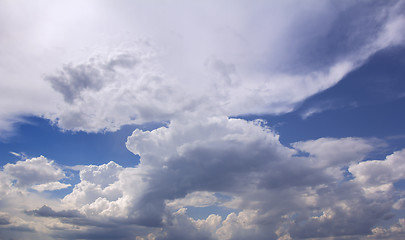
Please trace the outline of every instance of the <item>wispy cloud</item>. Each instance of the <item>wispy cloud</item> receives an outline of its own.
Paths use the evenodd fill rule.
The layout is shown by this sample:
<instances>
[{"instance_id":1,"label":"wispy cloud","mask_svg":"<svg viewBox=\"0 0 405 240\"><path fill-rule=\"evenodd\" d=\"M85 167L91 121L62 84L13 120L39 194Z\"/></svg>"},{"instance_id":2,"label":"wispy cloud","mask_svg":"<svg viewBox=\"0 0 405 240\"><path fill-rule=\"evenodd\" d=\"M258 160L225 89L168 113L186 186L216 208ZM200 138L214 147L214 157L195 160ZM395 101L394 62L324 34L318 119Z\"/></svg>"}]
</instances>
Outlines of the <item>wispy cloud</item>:
<instances>
[{"instance_id":1,"label":"wispy cloud","mask_svg":"<svg viewBox=\"0 0 405 240\"><path fill-rule=\"evenodd\" d=\"M17 152L10 151L9 153L15 156L19 157L23 156L19 153L15 153Z\"/></svg>"}]
</instances>

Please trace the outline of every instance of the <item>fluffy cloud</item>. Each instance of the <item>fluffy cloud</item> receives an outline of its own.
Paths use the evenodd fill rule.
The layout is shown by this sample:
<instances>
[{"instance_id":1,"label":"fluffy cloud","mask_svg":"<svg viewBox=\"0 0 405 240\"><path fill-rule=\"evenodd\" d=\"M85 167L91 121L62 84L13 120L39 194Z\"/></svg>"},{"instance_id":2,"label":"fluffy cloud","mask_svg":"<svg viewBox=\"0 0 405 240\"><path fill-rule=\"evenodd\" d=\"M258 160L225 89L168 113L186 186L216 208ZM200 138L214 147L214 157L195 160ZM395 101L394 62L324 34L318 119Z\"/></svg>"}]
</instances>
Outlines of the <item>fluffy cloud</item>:
<instances>
[{"instance_id":1,"label":"fluffy cloud","mask_svg":"<svg viewBox=\"0 0 405 240\"><path fill-rule=\"evenodd\" d=\"M282 146L278 141L278 137L268 129L261 127L259 122L248 122L238 119L212 118L187 122L172 122L169 126L149 132L136 131L128 138L127 147L135 153L141 155L141 163L139 169L146 168L152 175L148 189L155 190L145 195L148 199L143 202L150 204L161 198L165 199L180 198L195 191L210 191L219 192L235 197L226 206L236 209L245 209L246 213L229 215L215 232L215 236L221 239L244 239L243 235L228 229L239 230L248 236L254 236L265 239L279 232L280 236L290 236L294 238L323 237L345 235L368 234L373 226L382 220L393 216L391 212L393 196L378 196L370 198L360 185L353 170L354 180L346 179L344 167L355 166L365 158L368 153L381 145L379 141L355 138L335 139L321 139L293 144L299 151ZM304 150L310 153L310 157L303 157L295 154ZM250 222L250 227L237 225L238 221L245 223ZM287 234L282 235L281 226L287 226ZM236 220L243 216L250 216L249 220ZM158 201L153 209L157 210L162 202ZM317 146L325 146L325 150L320 150ZM153 197L155 201L149 200Z\"/></svg>"},{"instance_id":2,"label":"fluffy cloud","mask_svg":"<svg viewBox=\"0 0 405 240\"><path fill-rule=\"evenodd\" d=\"M119 129L121 125L171 119L175 112L186 109L191 100L181 101L188 98L183 92L178 83L172 83L157 70L150 59L154 53L152 49L147 48L137 51L133 49L125 49L105 55L97 56L84 63L65 66L62 71L54 75L50 75L45 78L52 84L54 89L62 94L65 100L56 111L46 116L55 120L61 128L74 130L97 131L103 129L111 131ZM142 46L147 45L143 42Z\"/></svg>"},{"instance_id":3,"label":"fluffy cloud","mask_svg":"<svg viewBox=\"0 0 405 240\"><path fill-rule=\"evenodd\" d=\"M405 235L405 219L402 218L398 220L398 223L391 226L387 228L379 227L377 227L372 230L372 234L368 235L366 239L389 239L396 240L403 239Z\"/></svg>"},{"instance_id":4,"label":"fluffy cloud","mask_svg":"<svg viewBox=\"0 0 405 240\"><path fill-rule=\"evenodd\" d=\"M70 186L70 184L65 184L58 181L65 178L65 174L62 168L46 158L42 156L35 158L23 159L13 164L9 163L4 165L0 173L0 207L2 211L0 214L0 234L3 238L8 239L19 238L23 239L27 238L34 239L52 239L45 230L56 222L54 220L38 221L27 216L25 210L38 207L45 204L48 205L57 206L60 201L54 198L49 198L50 191L57 190ZM46 211L46 208L41 209ZM45 190L49 191L44 193Z\"/></svg>"},{"instance_id":5,"label":"fluffy cloud","mask_svg":"<svg viewBox=\"0 0 405 240\"><path fill-rule=\"evenodd\" d=\"M59 181L66 178L65 173L61 167L57 165L52 161L42 156L35 158L25 159L18 161L14 164L9 163L3 166L3 168L0 172L0 206L2 210L6 210L10 214L17 217L21 216L21 211L29 206L33 207L40 206L44 204L49 204L54 205L56 200L51 198L43 197L51 193L51 191L63 189L72 185L63 183ZM32 230L39 226L34 226L22 220L18 220L18 226L27 224L28 228ZM16 223L11 225L15 227Z\"/></svg>"},{"instance_id":6,"label":"fluffy cloud","mask_svg":"<svg viewBox=\"0 0 405 240\"><path fill-rule=\"evenodd\" d=\"M82 209L85 212L98 214L102 211L107 214L109 212L111 214L118 214L117 209L108 210L107 205L113 207L118 205L118 203L113 206L111 205L110 201L119 200L122 196L122 192L118 186L114 185L119 180L118 176L123 171L122 167L111 161L110 163L98 166L91 165L85 167L80 172L81 183L76 184L72 192L63 199L63 200L67 205ZM115 212L111 212L112 210L116 210Z\"/></svg>"},{"instance_id":7,"label":"fluffy cloud","mask_svg":"<svg viewBox=\"0 0 405 240\"><path fill-rule=\"evenodd\" d=\"M66 177L62 169L55 164L54 165L54 161L50 161L41 155L40 157L35 158L27 159L23 161L18 161L14 164L9 163L4 166L3 172L9 176L16 181L16 185L20 187L30 187L37 184L45 184L57 181ZM41 186L37 186L41 189L47 188L43 185Z\"/></svg>"},{"instance_id":8,"label":"fluffy cloud","mask_svg":"<svg viewBox=\"0 0 405 240\"><path fill-rule=\"evenodd\" d=\"M393 217L392 209L397 195L394 191L371 195L366 192L360 175L356 169L365 164L373 164L373 161L362 162L369 152L382 145L379 141L367 139L353 138L334 139L326 138L293 144L294 148L284 147L278 140L278 136L264 126L262 121L249 122L241 119L230 119L226 117L212 117L187 121L172 121L168 126L149 131L135 130L132 136L128 137L127 147L136 154L141 155L141 163L135 168L123 168L112 162L104 165L84 167L80 172L81 182L74 187L73 192L64 198L63 202L68 209L77 209L83 216L79 219L63 220L66 224L94 226L117 223L147 226L160 226L162 230L146 232L137 236L146 238L149 233L159 239L178 239L190 237L198 239L244 239L248 236L253 236L257 239L277 238L294 239L316 237L368 235L379 222ZM187 216L184 206L207 207L215 205L225 207L234 212L222 217L214 214L205 219L196 220ZM389 166L392 156L382 161ZM326 146L324 151L317 149L315 145ZM309 157L298 153L303 151L309 152ZM219 193L226 198L218 197L213 193ZM353 178L347 178L348 172L352 174ZM396 152L397 159L403 158ZM389 179L395 181L403 177ZM184 232L184 226L189 230Z\"/></svg>"},{"instance_id":9,"label":"fluffy cloud","mask_svg":"<svg viewBox=\"0 0 405 240\"><path fill-rule=\"evenodd\" d=\"M384 161L378 160L362 162L356 165L350 166L349 170L356 178L360 183L366 186L380 186L388 183L392 183L404 178L405 176L405 164L403 160L405 157L405 150L400 150L402 151L395 152L387 157Z\"/></svg>"},{"instance_id":10,"label":"fluffy cloud","mask_svg":"<svg viewBox=\"0 0 405 240\"><path fill-rule=\"evenodd\" d=\"M385 145L379 140L350 137L338 139L327 138L298 142L288 146L281 144L278 136L262 121L246 121L228 116L265 113L276 114L291 111L300 101L335 84L346 74L362 64L370 55L383 48L402 43L404 39L404 2L338 2L326 1L310 4L293 1L275 2L213 1L186 3L117 2L113 5L109 1L80 3L73 1L59 5L46 0L37 4L27 3L22 9L6 1L0 4L0 14L0 20L5 38L0 40L0 74L11 81L1 82L0 107L0 130L7 130L26 113L52 119L62 129L93 132L105 130L114 131L127 124L169 120L167 126L149 131L135 130L126 143L127 149L141 157L139 166L125 168L113 162L100 165L80 166L80 182L75 184L71 192L61 199L50 199L46 192L69 187L60 181L66 177L62 167L42 156L6 164L0 172L0 207L5 213L0 215L0 232L2 236L28 237L22 232L38 233L32 238L98 239L102 237L114 239L295 239L340 237L389 238L403 235L403 220L390 227L384 228L378 226L393 218L396 211L403 208L403 192L393 184L405 177L403 171L404 150L393 153L384 160L366 160L369 153ZM205 207L211 214L205 219L194 219L189 216L185 207ZM228 209L226 214L217 209Z\"/></svg>"},{"instance_id":11,"label":"fluffy cloud","mask_svg":"<svg viewBox=\"0 0 405 240\"><path fill-rule=\"evenodd\" d=\"M383 145L375 139L347 138L337 139L325 138L292 144L292 148L284 146L278 141L278 135L265 126L264 122L259 120L253 122L225 117L190 118L190 120L175 120L166 126L150 131L135 130L128 139L127 146L132 152L141 156L141 163L133 168L124 168L113 162L97 166L80 166L80 182L75 185L72 191L59 202L49 202L34 208L28 208L20 218L37 232L50 231L52 236L69 238L78 237L89 239L100 237L100 231L106 236L119 239L133 238L144 239L245 239L250 236L259 239L277 238L282 239L325 238L333 236L362 236L371 238L377 234L397 234L395 225L391 230L377 227L381 222L394 217L393 209L400 209L402 200L397 201L402 192L394 188L393 183L404 178L400 168L404 150L392 154L384 160L364 161L368 153ZM1 173L7 179L13 176L17 184L5 184L3 191L10 193L17 187L26 187L36 184L52 184L64 176L63 172L44 156L6 165ZM194 219L187 215L187 206L194 207L203 207L211 214L206 218ZM28 185L18 173L20 168L37 173L42 170L35 182ZM43 165L37 169L32 166L32 161ZM15 224L5 218L6 227ZM228 213L218 212L218 208L226 208ZM4 198L13 197L7 193ZM26 199L33 197L26 194ZM380 187L389 184L388 188Z\"/></svg>"},{"instance_id":12,"label":"fluffy cloud","mask_svg":"<svg viewBox=\"0 0 405 240\"><path fill-rule=\"evenodd\" d=\"M112 6L108 1L84 3L73 1L59 5L47 0L38 4L26 3L22 9L9 2L2 3L2 17L8 24L2 28L7 38L0 44L4 58L1 70L2 77L10 80L1 84L3 90L0 117L1 130L9 130L15 122L21 120L21 115L32 115L43 116L54 121L63 129L90 131L113 131L126 124L169 120L183 117L183 112L197 112L202 115L232 115L289 112L303 99L335 84L346 74L363 63L370 55L383 48L402 43L404 29L403 3L392 1L381 3L323 1L303 4L294 1L249 3L242 1L205 1L201 3L188 3L180 2L159 4L139 1L133 2L119 1ZM17 63L24 63L25 71L15 71L20 67ZM71 17L70 11L75 11L75 18ZM18 31L9 26L19 26ZM81 6L78 12L77 3Z\"/></svg>"},{"instance_id":13,"label":"fluffy cloud","mask_svg":"<svg viewBox=\"0 0 405 240\"><path fill-rule=\"evenodd\" d=\"M311 154L311 158L313 159L312 163L321 167L330 167L334 165L340 166L344 165L348 165L353 162L356 163L360 161L366 157L366 154L376 149L374 148L383 143L379 144L378 140L374 140L372 139L368 140L359 138L352 138L337 139L326 138L322 138L315 140L311 140L303 142L297 142L293 144L293 147L298 150Z\"/></svg>"},{"instance_id":14,"label":"fluffy cloud","mask_svg":"<svg viewBox=\"0 0 405 240\"><path fill-rule=\"evenodd\" d=\"M99 91L108 80L112 81L116 80L114 75L118 74L116 68L133 68L138 61L133 55L127 53L123 53L111 59L110 59L105 63L100 63L96 62L96 59L91 59L90 63L78 65L79 66L65 66L58 76L48 76L46 80L50 81L53 88L62 94L66 102L71 103L81 96L82 91L89 90Z\"/></svg>"}]
</instances>

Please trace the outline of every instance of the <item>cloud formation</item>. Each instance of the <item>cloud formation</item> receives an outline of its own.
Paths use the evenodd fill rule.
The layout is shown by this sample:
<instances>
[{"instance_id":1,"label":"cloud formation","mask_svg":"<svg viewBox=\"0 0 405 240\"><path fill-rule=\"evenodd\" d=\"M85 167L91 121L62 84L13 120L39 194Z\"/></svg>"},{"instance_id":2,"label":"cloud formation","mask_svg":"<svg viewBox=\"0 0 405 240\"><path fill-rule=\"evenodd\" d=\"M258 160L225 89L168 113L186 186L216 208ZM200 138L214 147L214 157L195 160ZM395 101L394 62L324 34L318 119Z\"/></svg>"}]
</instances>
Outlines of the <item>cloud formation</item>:
<instances>
[{"instance_id":1,"label":"cloud formation","mask_svg":"<svg viewBox=\"0 0 405 240\"><path fill-rule=\"evenodd\" d=\"M49 207L45 205L40 208L41 209L35 210L25 211L25 213L29 215L33 215L41 217L49 217L64 218L68 218L79 217L80 215L78 211L77 210L69 211L64 210L57 212L53 210Z\"/></svg>"},{"instance_id":2,"label":"cloud formation","mask_svg":"<svg viewBox=\"0 0 405 240\"><path fill-rule=\"evenodd\" d=\"M158 3L148 2L70 1L59 5L50 1L27 3L21 8L7 1L0 3L0 28L6 37L0 41L0 75L9 81L1 81L0 108L0 132L8 131L27 114L49 119L63 130L92 132L115 131L124 125L160 122L166 125L150 131L136 129L126 141L127 149L141 158L136 167L123 167L112 161L106 164L70 167L78 171L78 182L69 182L64 167L43 156L30 158L11 152L20 161L5 164L0 172L0 235L8 238L61 239L218 239L287 239L330 238L339 239L356 238L371 239L386 238L399 239L404 236L404 219L399 217L404 209L404 192L395 184L404 179L405 149L391 153L384 159L369 160L369 154L387 145L383 140L354 137L336 138L326 137L283 145L278 134L263 120L247 121L236 116L255 114L280 114L290 112L305 99L336 84L347 74L360 66L374 53L387 47L403 44L405 29L404 3L400 1L373 2L325 1L301 2L295 1L267 2L225 1ZM207 216L192 218L191 209L204 209ZM62 188L70 192L62 197L50 197Z\"/></svg>"},{"instance_id":3,"label":"cloud formation","mask_svg":"<svg viewBox=\"0 0 405 240\"><path fill-rule=\"evenodd\" d=\"M112 6L107 1L82 3L81 11L76 11L74 20L65 9L74 9L78 2L72 1L61 6L45 1L33 6L27 2L27 8L17 12L16 6L7 2L1 4L3 11L14 12L6 21L22 27L19 35L10 27L4 28L10 39L2 44L2 48L11 61L5 63L1 74L14 81L2 84L8 95L3 95L3 99L19 99L11 104L7 100L0 114L1 129L8 131L21 115L43 116L55 122L63 129L89 131L115 131L125 124L142 123L153 121L165 121L183 117L182 112L192 112L204 115L280 114L291 111L304 99L335 84L346 74L364 63L370 55L381 49L402 43L405 23L402 2L388 1L383 3L326 1L309 4L292 1L247 3L243 1L205 1L201 3L187 3L181 2L157 4L137 1L133 3L119 1ZM14 73L15 62L25 58L28 66L23 73ZM28 47L21 50L12 39L18 39ZM18 14L27 14L32 21L22 21ZM48 21L53 17L52 13L58 13L58 21ZM94 30L102 27L105 35ZM36 67L32 62L40 62L42 66ZM28 92L24 96L17 92ZM61 33L60 24L65 26ZM81 21L85 16L86 24ZM31 6L34 11L28 11Z\"/></svg>"},{"instance_id":4,"label":"cloud formation","mask_svg":"<svg viewBox=\"0 0 405 240\"><path fill-rule=\"evenodd\" d=\"M3 168L3 172L9 176L16 181L16 185L20 187L28 187L39 184L45 184L57 181L66 177L62 169L54 164L54 161L50 161L44 157L42 156L37 158L27 159L24 161L18 161L14 164L8 163Z\"/></svg>"},{"instance_id":5,"label":"cloud formation","mask_svg":"<svg viewBox=\"0 0 405 240\"><path fill-rule=\"evenodd\" d=\"M171 122L168 126L149 131L136 130L127 140L127 148L141 156L141 162L136 168L124 168L112 162L98 166L83 166L80 171L80 182L75 185L72 192L66 196L58 204L54 203L34 209L25 209L25 216L41 221L52 219L60 224L58 230L47 227L55 236L97 238L96 232L103 228L103 234L110 237L125 239L133 237L148 239L244 239L251 237L258 239L293 239L362 236L366 239L383 234L387 235L401 232L396 224L389 229L375 226L396 216L394 209L401 208L401 190L395 188L394 183L403 178L401 168L404 150L391 154L384 160L364 160L369 152L381 146L381 142L374 139L350 138L326 138L295 143L289 148L279 142L277 135L260 121L249 121L224 117L210 117L205 119L198 119ZM211 214L201 219L194 219L187 215L187 207L206 208ZM223 215L218 209L229 209L232 213ZM59 169L53 168L53 172L57 173ZM123 229L117 233L116 228Z\"/></svg>"}]
</instances>

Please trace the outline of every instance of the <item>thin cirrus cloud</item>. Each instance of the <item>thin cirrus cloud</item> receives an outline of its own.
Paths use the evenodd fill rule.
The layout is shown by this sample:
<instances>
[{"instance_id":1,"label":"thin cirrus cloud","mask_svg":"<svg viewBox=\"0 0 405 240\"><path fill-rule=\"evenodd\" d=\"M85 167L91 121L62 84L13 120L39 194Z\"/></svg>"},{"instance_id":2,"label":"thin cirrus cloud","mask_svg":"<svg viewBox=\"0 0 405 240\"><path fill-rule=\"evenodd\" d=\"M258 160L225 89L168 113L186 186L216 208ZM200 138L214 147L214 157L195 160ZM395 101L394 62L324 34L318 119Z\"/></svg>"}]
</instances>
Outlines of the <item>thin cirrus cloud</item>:
<instances>
[{"instance_id":1,"label":"thin cirrus cloud","mask_svg":"<svg viewBox=\"0 0 405 240\"><path fill-rule=\"evenodd\" d=\"M58 3L52 1L26 2L21 6L6 0L0 4L1 32L5 37L0 40L0 73L5 81L0 81L0 132L12 134L14 124L23 121L25 115L35 115L50 120L62 130L91 132L116 131L124 125L166 121L165 126L149 131L137 129L127 138L126 147L132 153L140 156L140 163L134 167L123 167L113 161L105 164L72 166L67 162L60 164L43 156L31 157L8 151L20 161L5 164L0 172L0 235L9 238L54 239L202 239L291 239L324 238L401 239L405 234L403 218L399 217L404 205L403 191L396 186L403 178L404 150L395 151L380 159L370 159L370 153L386 147L387 143L377 138L346 137L336 138L325 136L317 139L297 141L288 146L281 144L279 135L262 120L249 121L230 117L254 114L282 114L294 111L303 100L336 84L349 73L360 68L375 52L404 43L405 22L403 2L299 1L267 2L230 1L178 2L117 1L73 1ZM188 211L190 207L206 209L206 217L192 218ZM62 197L50 197L54 192L64 190L70 191ZM78 180L74 181L68 173L77 171Z\"/></svg>"}]
</instances>

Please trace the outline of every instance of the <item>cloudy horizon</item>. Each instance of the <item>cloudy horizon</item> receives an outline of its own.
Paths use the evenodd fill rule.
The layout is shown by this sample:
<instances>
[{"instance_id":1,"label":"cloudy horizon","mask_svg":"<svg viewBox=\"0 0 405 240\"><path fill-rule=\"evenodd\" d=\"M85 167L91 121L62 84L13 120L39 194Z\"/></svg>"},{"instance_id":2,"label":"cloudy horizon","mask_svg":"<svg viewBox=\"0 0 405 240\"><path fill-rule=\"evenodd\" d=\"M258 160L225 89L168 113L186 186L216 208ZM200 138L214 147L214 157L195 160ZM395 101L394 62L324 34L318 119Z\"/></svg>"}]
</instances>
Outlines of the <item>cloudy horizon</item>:
<instances>
[{"instance_id":1,"label":"cloudy horizon","mask_svg":"<svg viewBox=\"0 0 405 240\"><path fill-rule=\"evenodd\" d=\"M230 1L94 1L0 1L0 160L0 239L211 239L215 240L254 239L403 239L405 235L405 13L405 2L400 0L380 1Z\"/></svg>"}]
</instances>

